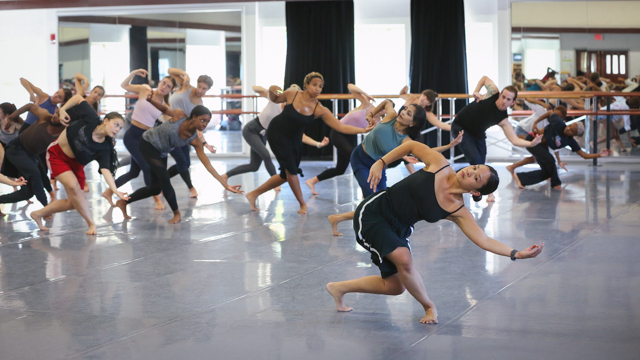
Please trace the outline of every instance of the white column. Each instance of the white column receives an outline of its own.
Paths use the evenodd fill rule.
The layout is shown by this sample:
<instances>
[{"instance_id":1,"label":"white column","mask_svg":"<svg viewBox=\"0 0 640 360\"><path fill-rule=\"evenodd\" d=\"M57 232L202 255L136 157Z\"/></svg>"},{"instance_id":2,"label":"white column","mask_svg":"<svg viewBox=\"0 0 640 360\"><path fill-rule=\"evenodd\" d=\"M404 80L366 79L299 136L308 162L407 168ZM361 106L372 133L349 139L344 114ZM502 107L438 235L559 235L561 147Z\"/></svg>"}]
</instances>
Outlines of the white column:
<instances>
[{"instance_id":1,"label":"white column","mask_svg":"<svg viewBox=\"0 0 640 360\"><path fill-rule=\"evenodd\" d=\"M221 92L220 88L226 87L226 44L224 31L205 30L195 29L186 29L186 64L185 71L191 76L194 87L198 76L206 74L212 78L214 83L213 87L209 90L208 94L213 95L219 95ZM220 99L204 98L204 105L211 110L221 110Z\"/></svg>"},{"instance_id":2,"label":"white column","mask_svg":"<svg viewBox=\"0 0 640 360\"><path fill-rule=\"evenodd\" d=\"M90 77L91 87L98 85L104 86L106 94L123 94L124 90L120 86L122 82L130 73L129 25L90 24L90 33L89 37L90 51ZM112 111L119 110L124 108L124 100L121 98L107 98L102 101L105 111Z\"/></svg>"},{"instance_id":3,"label":"white column","mask_svg":"<svg viewBox=\"0 0 640 360\"><path fill-rule=\"evenodd\" d=\"M58 19L55 10L12 10L8 11L0 11L0 48L2 52L0 59L0 67L4 73L0 82L0 102L13 102L19 107L29 101L29 95L20 84L19 78L24 77L47 93L51 94L59 89L58 52ZM51 34L55 35L56 42L52 43L50 39Z\"/></svg>"}]
</instances>

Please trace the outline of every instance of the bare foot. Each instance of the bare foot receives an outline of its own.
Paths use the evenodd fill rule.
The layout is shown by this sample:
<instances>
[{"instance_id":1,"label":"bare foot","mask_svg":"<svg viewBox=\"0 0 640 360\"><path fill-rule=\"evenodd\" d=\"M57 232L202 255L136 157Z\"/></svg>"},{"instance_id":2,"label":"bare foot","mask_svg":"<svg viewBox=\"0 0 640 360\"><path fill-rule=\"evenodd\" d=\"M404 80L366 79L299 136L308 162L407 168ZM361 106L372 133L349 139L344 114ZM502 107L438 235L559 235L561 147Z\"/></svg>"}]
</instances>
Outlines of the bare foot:
<instances>
[{"instance_id":1,"label":"bare foot","mask_svg":"<svg viewBox=\"0 0 640 360\"><path fill-rule=\"evenodd\" d=\"M298 210L298 214L303 215L307 214L307 208L306 204L301 206L299 212Z\"/></svg>"},{"instance_id":2,"label":"bare foot","mask_svg":"<svg viewBox=\"0 0 640 360\"><path fill-rule=\"evenodd\" d=\"M89 230L85 233L88 235L97 235L97 230L95 224L91 224L93 225L90 225Z\"/></svg>"},{"instance_id":3,"label":"bare foot","mask_svg":"<svg viewBox=\"0 0 640 360\"><path fill-rule=\"evenodd\" d=\"M506 168L510 173L513 177L514 174L514 170L515 170L514 164L512 164L506 167Z\"/></svg>"},{"instance_id":4,"label":"bare foot","mask_svg":"<svg viewBox=\"0 0 640 360\"><path fill-rule=\"evenodd\" d=\"M327 217L331 225L334 237L335 236L342 236L343 234L337 231L337 227L339 222L338 219L338 215L331 215Z\"/></svg>"},{"instance_id":5,"label":"bare foot","mask_svg":"<svg viewBox=\"0 0 640 360\"><path fill-rule=\"evenodd\" d=\"M174 211L174 217L170 220L169 221L170 224L175 224L181 221L181 215L179 210L175 210L177 211Z\"/></svg>"},{"instance_id":6,"label":"bare foot","mask_svg":"<svg viewBox=\"0 0 640 360\"><path fill-rule=\"evenodd\" d=\"M344 293L341 293L337 288L337 283L331 282L326 285L326 288L330 295L334 298L336 305L337 311L342 312L349 312L353 310L354 309L350 307L346 307L343 303L343 299Z\"/></svg>"},{"instance_id":7,"label":"bare foot","mask_svg":"<svg viewBox=\"0 0 640 360\"><path fill-rule=\"evenodd\" d=\"M197 198L198 196L198 194L195 188L196 187L193 187L189 189L190 193L190 198Z\"/></svg>"},{"instance_id":8,"label":"bare foot","mask_svg":"<svg viewBox=\"0 0 640 360\"><path fill-rule=\"evenodd\" d=\"M259 208L257 208L256 203L257 196L251 192L249 192L245 195L250 204L252 210L255 211L259 211Z\"/></svg>"},{"instance_id":9,"label":"bare foot","mask_svg":"<svg viewBox=\"0 0 640 360\"><path fill-rule=\"evenodd\" d=\"M419 321L423 324L438 324L437 314L437 310L434 308L428 308L430 309L426 310L426 315Z\"/></svg>"},{"instance_id":10,"label":"bare foot","mask_svg":"<svg viewBox=\"0 0 640 360\"><path fill-rule=\"evenodd\" d=\"M118 200L115 204L116 207L120 208L123 214L123 216L125 219L129 219L132 217L128 215L126 207L127 206L127 202L124 200Z\"/></svg>"},{"instance_id":11,"label":"bare foot","mask_svg":"<svg viewBox=\"0 0 640 360\"><path fill-rule=\"evenodd\" d=\"M273 189L277 192L280 192L281 191L281 187L279 186L278 186Z\"/></svg>"},{"instance_id":12,"label":"bare foot","mask_svg":"<svg viewBox=\"0 0 640 360\"><path fill-rule=\"evenodd\" d=\"M561 190L562 189L561 185L557 185L558 186L551 187L556 190Z\"/></svg>"},{"instance_id":13,"label":"bare foot","mask_svg":"<svg viewBox=\"0 0 640 360\"><path fill-rule=\"evenodd\" d=\"M41 232L42 231L49 231L49 228L45 227L43 224L41 215L37 214L37 211L35 211L30 214L30 215L32 219L36 222Z\"/></svg>"},{"instance_id":14,"label":"bare foot","mask_svg":"<svg viewBox=\"0 0 640 360\"><path fill-rule=\"evenodd\" d=\"M492 193L488 195L487 198L487 202L495 202L495 195L494 197L493 193Z\"/></svg>"},{"instance_id":15,"label":"bare foot","mask_svg":"<svg viewBox=\"0 0 640 360\"><path fill-rule=\"evenodd\" d=\"M155 210L164 210L165 208L159 196L154 196L155 206Z\"/></svg>"},{"instance_id":16,"label":"bare foot","mask_svg":"<svg viewBox=\"0 0 640 360\"><path fill-rule=\"evenodd\" d=\"M112 200L113 192L110 188L106 190L101 194L101 195L108 201L111 207L114 207L115 205Z\"/></svg>"},{"instance_id":17,"label":"bare foot","mask_svg":"<svg viewBox=\"0 0 640 360\"><path fill-rule=\"evenodd\" d=\"M305 180L305 184L310 188L312 194L315 195L319 195L319 193L315 191L315 184L319 182L319 181L317 178L317 176L306 181Z\"/></svg>"},{"instance_id":18,"label":"bare foot","mask_svg":"<svg viewBox=\"0 0 640 360\"><path fill-rule=\"evenodd\" d=\"M523 189L525 188L522 184L517 174L516 173L512 173L513 178L516 183L516 185L519 187L517 188Z\"/></svg>"}]
</instances>

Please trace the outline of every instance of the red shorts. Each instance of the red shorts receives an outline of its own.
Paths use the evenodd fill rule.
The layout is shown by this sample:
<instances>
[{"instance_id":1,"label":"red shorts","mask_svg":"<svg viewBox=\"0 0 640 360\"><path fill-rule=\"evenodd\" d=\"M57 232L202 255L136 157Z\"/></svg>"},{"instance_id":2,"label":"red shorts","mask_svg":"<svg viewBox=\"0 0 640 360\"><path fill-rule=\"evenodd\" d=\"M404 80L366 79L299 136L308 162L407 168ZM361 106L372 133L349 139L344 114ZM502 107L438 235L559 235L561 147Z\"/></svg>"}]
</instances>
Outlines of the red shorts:
<instances>
[{"instance_id":1,"label":"red shorts","mask_svg":"<svg viewBox=\"0 0 640 360\"><path fill-rule=\"evenodd\" d=\"M56 141L50 144L48 148L46 157L47 165L51 172L51 178L55 178L66 171L72 171L81 187L85 185L86 179L83 165L78 162L75 158L71 158L66 155Z\"/></svg>"}]
</instances>

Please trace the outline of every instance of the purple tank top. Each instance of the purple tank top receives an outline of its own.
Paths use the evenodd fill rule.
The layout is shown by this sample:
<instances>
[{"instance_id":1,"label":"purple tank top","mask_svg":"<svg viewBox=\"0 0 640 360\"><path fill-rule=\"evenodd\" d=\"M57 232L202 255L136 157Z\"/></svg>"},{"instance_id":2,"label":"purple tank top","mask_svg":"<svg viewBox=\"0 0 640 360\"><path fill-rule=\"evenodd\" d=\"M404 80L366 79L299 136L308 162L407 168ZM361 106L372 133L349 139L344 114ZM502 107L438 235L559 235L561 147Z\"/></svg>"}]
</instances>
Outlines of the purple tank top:
<instances>
[{"instance_id":1,"label":"purple tank top","mask_svg":"<svg viewBox=\"0 0 640 360\"><path fill-rule=\"evenodd\" d=\"M369 107L363 110L353 111L355 112L350 113L345 116L340 120L343 124L348 125L354 126L360 128L365 128L369 125L366 120L366 115L372 112L374 108L373 106L369 106Z\"/></svg>"}]
</instances>

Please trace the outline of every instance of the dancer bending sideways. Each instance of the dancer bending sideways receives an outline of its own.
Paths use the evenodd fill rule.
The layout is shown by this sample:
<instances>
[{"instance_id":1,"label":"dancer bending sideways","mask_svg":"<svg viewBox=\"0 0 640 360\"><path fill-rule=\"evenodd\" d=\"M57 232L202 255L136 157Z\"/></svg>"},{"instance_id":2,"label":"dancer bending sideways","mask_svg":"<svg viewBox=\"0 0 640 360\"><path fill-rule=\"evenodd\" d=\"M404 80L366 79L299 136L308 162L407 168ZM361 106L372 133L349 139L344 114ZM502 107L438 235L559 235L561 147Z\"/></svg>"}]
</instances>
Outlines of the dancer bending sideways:
<instances>
[{"instance_id":1,"label":"dancer bending sideways","mask_svg":"<svg viewBox=\"0 0 640 360\"><path fill-rule=\"evenodd\" d=\"M368 276L353 280L327 283L326 288L333 297L338 311L347 312L353 309L344 305L343 298L345 294L354 292L387 295L401 295L406 289L423 306L425 313L420 322L426 324L438 324L438 317L435 304L428 296L421 276L414 267L408 237L412 234L414 224L421 220L434 223L444 218L454 222L470 240L484 250L516 260L536 257L542 251L544 243L519 251L487 236L476 223L473 214L464 206L463 193L470 193L477 196L490 194L497 189L499 181L497 173L492 167L485 165L471 165L456 172L452 169L444 156L419 142L409 141L382 157L372 166L369 178L371 188L375 190L381 178L385 165L411 153L424 163L425 167L389 188L369 196L357 207L354 227L357 243L371 253L371 261L380 268L381 276Z\"/></svg>"},{"instance_id":2,"label":"dancer bending sideways","mask_svg":"<svg viewBox=\"0 0 640 360\"><path fill-rule=\"evenodd\" d=\"M304 129L316 119L320 118L330 127L344 134L354 134L370 132L372 125L364 129L344 124L335 118L329 109L320 104L317 98L320 94L324 85L324 81L322 75L316 72L307 74L304 80L304 92L288 90L284 92L277 86L271 86L269 96L272 101L278 103L287 103L282 113L273 119L267 130L267 137L271 148L280 166L280 174L273 176L258 188L246 194L252 210L257 211L256 200L262 194L276 187L288 182L294 194L300 205L299 214L307 214L307 206L303 198L298 177L303 172L298 168L301 160L302 137Z\"/></svg>"},{"instance_id":3,"label":"dancer bending sideways","mask_svg":"<svg viewBox=\"0 0 640 360\"><path fill-rule=\"evenodd\" d=\"M132 114L132 121L131 125L124 134L123 141L126 148L131 155L131 162L129 171L116 179L116 185L118 188L135 178L137 178L142 170L145 185L150 187L151 174L151 170L139 148L138 144L143 134L149 129L153 128L157 119L161 116L162 112L148 102L149 95L157 102L164 104L168 101L170 92L175 86L175 80L168 76L161 80L156 90L152 90L150 86L145 84L141 85L132 84L130 83L136 75L147 78L148 72L142 68L131 72L127 78L122 82L121 87L129 92L137 93L139 96ZM103 197L108 200L111 206L115 206L112 200L113 193L111 189L108 189L102 193ZM154 196L154 201L156 205L155 210L163 210L164 206L161 201L159 196Z\"/></svg>"},{"instance_id":4,"label":"dancer bending sideways","mask_svg":"<svg viewBox=\"0 0 640 360\"><path fill-rule=\"evenodd\" d=\"M80 95L76 95L60 109L60 120L68 123L71 119L66 110L72 110L75 119L60 135L57 140L50 145L47 151L47 163L53 177L62 184L65 188L68 199L60 199L50 203L42 209L32 212L31 216L36 222L40 230L47 231L42 219L56 213L69 210L76 209L85 220L90 229L85 234L92 235L97 235L97 230L92 219L88 203L81 187L85 182L83 167L92 161L97 160L102 174L110 189L121 199L127 199L125 194L117 191L112 173L115 163L111 157L113 145L113 140L124 124L124 120L121 115L116 112L110 112L101 122L97 113ZM70 108L74 104L78 104Z\"/></svg>"},{"instance_id":5,"label":"dancer bending sideways","mask_svg":"<svg viewBox=\"0 0 640 360\"><path fill-rule=\"evenodd\" d=\"M514 146L525 147L532 147L538 144L541 140L538 136L529 141L523 140L517 136L513 127L508 119L507 109L515 103L518 92L516 86L507 86L500 93L492 80L484 75L477 85L473 94L476 100L459 111L454 120L451 128L453 136L464 130L465 135L460 147L467 161L472 165L485 164L487 151L486 140L486 130L494 125L499 125L507 138ZM494 195L490 194L487 199L488 203L495 201ZM488 92L483 96L479 92L484 86Z\"/></svg>"},{"instance_id":6,"label":"dancer bending sideways","mask_svg":"<svg viewBox=\"0 0 640 360\"><path fill-rule=\"evenodd\" d=\"M127 204L146 198L159 195L161 191L173 212L173 218L168 222L174 224L181 221L181 216L178 206L174 189L171 184L170 177L167 167L167 155L173 149L189 144L195 148L198 158L213 177L221 183L225 189L235 193L241 193L239 185L230 185L216 172L204 151L203 141L197 136L197 132L205 129L211 119L211 111L202 105L196 105L188 118L182 109L171 109L154 100L150 96L147 100L164 113L172 117L172 119L145 132L139 140L139 150L150 167L151 171L150 185L139 189L132 193L128 199L118 200L116 204L122 211L125 218L130 218L126 209Z\"/></svg>"},{"instance_id":7,"label":"dancer bending sideways","mask_svg":"<svg viewBox=\"0 0 640 360\"><path fill-rule=\"evenodd\" d=\"M523 188L528 185L532 185L551 178L551 187L557 190L561 189L561 182L558 173L555 160L548 150L558 150L567 146L573 151L585 159L590 159L610 156L610 150L606 149L602 150L599 154L587 154L582 150L577 142L573 137L584 135L584 125L580 122L566 125L562 119L556 115L549 116L549 124L542 130L538 130L536 122L533 126L533 131L544 134L542 142L536 146L527 148L527 149L535 158L541 169L528 172L514 173L515 168L530 162L526 158L507 167L518 187ZM566 164L560 161L557 151L556 156L558 160L558 164L566 170ZM533 139L533 134L527 136L527 140Z\"/></svg>"},{"instance_id":8,"label":"dancer bending sideways","mask_svg":"<svg viewBox=\"0 0 640 360\"><path fill-rule=\"evenodd\" d=\"M349 165L351 156L357 145L357 135L349 135L343 134L331 128L329 136L330 141L336 148L338 154L336 167L328 169L317 176L306 181L305 183L310 189L313 195L319 195L314 186L319 182L344 174ZM366 129L369 125L367 117L376 108L370 103L375 99L353 84L348 84L348 88L350 92L360 103L360 105L348 113L340 120L344 124ZM374 123L380 122L382 116L386 114L383 110L374 117L372 117Z\"/></svg>"},{"instance_id":9,"label":"dancer bending sideways","mask_svg":"<svg viewBox=\"0 0 640 360\"><path fill-rule=\"evenodd\" d=\"M429 89L422 91L422 93L418 95L408 93L408 86L405 86L400 92L400 96L405 102L400 111L412 104L419 105L425 109L427 121L432 125L446 131L451 131L451 125L440 121L433 112L434 104L438 96L437 92Z\"/></svg>"},{"instance_id":10,"label":"dancer bending sideways","mask_svg":"<svg viewBox=\"0 0 640 360\"><path fill-rule=\"evenodd\" d=\"M263 161L270 176L276 175L276 170L272 162L270 153L266 147L267 139L266 133L270 123L273 119L283 111L285 103L278 104L272 101L269 97L269 90L259 86L253 86L253 90L261 96L267 98L269 102L258 116L243 127L242 134L244 139L251 148L250 159L250 163L237 166L221 176L226 180L233 176L249 172L256 172L259 168ZM325 138L320 142L316 141L304 134L302 142L308 145L321 148L329 144L329 138ZM300 91L299 85L293 84L287 90ZM280 192L280 187L276 187L275 190Z\"/></svg>"}]
</instances>

